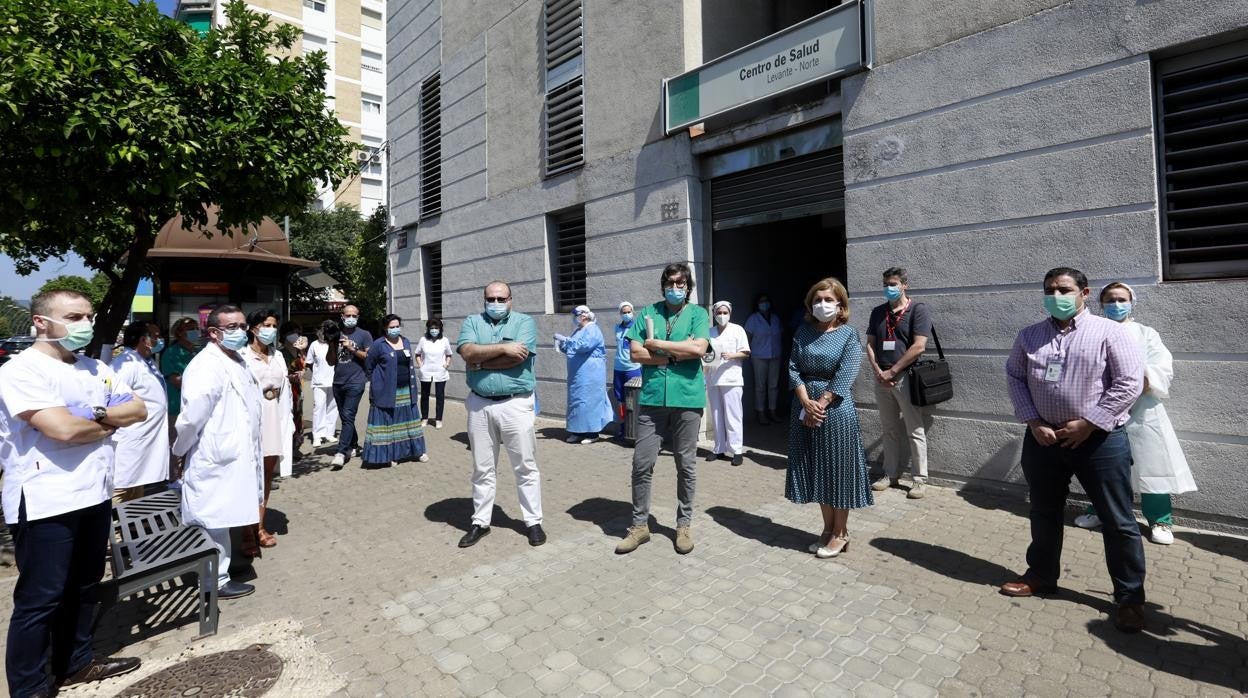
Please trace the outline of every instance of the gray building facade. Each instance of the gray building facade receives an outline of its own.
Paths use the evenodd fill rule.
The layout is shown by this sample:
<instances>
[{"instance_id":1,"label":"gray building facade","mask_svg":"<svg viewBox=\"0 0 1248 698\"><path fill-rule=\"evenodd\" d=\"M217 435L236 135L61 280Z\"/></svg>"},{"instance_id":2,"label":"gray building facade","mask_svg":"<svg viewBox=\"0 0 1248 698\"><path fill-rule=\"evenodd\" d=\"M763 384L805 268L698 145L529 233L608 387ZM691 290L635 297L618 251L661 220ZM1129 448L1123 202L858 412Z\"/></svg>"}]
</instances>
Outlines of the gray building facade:
<instances>
[{"instance_id":1,"label":"gray building facade","mask_svg":"<svg viewBox=\"0 0 1248 698\"><path fill-rule=\"evenodd\" d=\"M1175 357L1176 379L1168 407L1201 490L1175 499L1178 510L1240 526L1248 519L1248 311L1236 301L1248 290L1248 138L1248 57L1248 0L948 0L921 6L902 0L865 1L873 61L869 69L757 102L667 136L661 82L841 4L833 1L692 0L410 0L390 3L388 30L390 201L397 233L390 242L393 310L410 320L440 313L453 339L465 315L480 311L482 286L497 277L511 282L516 308L537 316L544 340L537 361L542 413L563 414L565 361L551 346L550 335L568 330L567 301L584 299L609 335L618 301L658 301L660 269L671 260L691 262L698 282L695 301L733 300L735 322L744 323L755 294L766 291L787 315L812 281L831 274L847 282L858 329L880 297L880 271L896 264L910 270L912 295L930 304L956 378L956 397L938 407L929 439L932 474L951 480L1017 486L1022 428L1012 417L1003 364L1018 329L1041 318L1041 276L1051 267L1069 265L1085 270L1094 286L1123 279L1138 292L1136 318L1158 330ZM865 375L855 391L870 458L880 457L872 390ZM782 434L747 426L747 443L783 450ZM448 393L463 398L464 382L453 378Z\"/></svg>"}]
</instances>

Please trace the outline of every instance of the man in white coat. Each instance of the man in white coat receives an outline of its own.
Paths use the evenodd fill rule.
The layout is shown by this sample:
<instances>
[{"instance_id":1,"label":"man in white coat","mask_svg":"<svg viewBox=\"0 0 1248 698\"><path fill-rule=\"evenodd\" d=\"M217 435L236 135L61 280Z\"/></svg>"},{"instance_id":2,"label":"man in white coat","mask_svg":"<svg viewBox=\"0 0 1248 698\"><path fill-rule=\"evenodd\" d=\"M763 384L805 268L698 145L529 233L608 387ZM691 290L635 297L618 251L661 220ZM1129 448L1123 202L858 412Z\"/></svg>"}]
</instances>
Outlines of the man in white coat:
<instances>
[{"instance_id":1,"label":"man in white coat","mask_svg":"<svg viewBox=\"0 0 1248 698\"><path fill-rule=\"evenodd\" d=\"M165 380L154 358L164 345L157 325L144 321L134 321L123 332L123 350L110 364L120 381L130 386L146 406L147 417L143 422L119 429L115 435L116 450L113 498L115 502L125 502L142 496L146 485L164 482L169 476L168 396Z\"/></svg>"},{"instance_id":2,"label":"man in white coat","mask_svg":"<svg viewBox=\"0 0 1248 698\"><path fill-rule=\"evenodd\" d=\"M263 499L263 482L261 446L261 391L255 379L238 353L248 342L246 317L237 306L223 305L213 310L207 320L208 345L190 362L182 376L181 411L176 423L177 436L173 446L173 455L181 461L183 470L182 513L184 523L205 527L219 549L218 594L219 599L237 598L254 592L254 585L231 581L229 575L231 552L230 528L258 524L259 506Z\"/></svg>"}]
</instances>

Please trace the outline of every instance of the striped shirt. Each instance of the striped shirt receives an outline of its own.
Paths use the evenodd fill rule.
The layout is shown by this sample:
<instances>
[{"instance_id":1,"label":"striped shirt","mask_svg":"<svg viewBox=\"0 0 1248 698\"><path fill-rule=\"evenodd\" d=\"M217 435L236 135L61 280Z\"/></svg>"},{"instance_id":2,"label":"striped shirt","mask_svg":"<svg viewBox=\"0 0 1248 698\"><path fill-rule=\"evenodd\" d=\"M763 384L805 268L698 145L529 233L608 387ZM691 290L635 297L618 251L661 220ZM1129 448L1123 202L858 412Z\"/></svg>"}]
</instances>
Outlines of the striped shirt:
<instances>
[{"instance_id":1,"label":"striped shirt","mask_svg":"<svg viewBox=\"0 0 1248 698\"><path fill-rule=\"evenodd\" d=\"M1128 411L1142 392L1144 369L1143 355L1137 345L1119 323L1093 315L1085 308L1062 330L1051 317L1020 330L1006 365L1010 396L1016 417L1023 423L1039 418L1054 428L1081 417L1103 431L1110 431L1128 421ZM1060 360L1060 369L1049 367Z\"/></svg>"}]
</instances>

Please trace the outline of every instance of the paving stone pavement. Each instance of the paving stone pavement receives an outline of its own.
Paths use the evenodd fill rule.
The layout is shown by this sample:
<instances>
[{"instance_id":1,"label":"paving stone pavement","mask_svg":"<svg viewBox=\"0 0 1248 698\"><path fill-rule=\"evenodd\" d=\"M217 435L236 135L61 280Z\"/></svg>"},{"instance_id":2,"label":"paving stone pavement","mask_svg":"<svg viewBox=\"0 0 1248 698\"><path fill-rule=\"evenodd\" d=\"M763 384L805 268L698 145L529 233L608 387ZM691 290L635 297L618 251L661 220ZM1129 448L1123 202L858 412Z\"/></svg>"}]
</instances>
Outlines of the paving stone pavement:
<instances>
[{"instance_id":1,"label":"paving stone pavement","mask_svg":"<svg viewBox=\"0 0 1248 698\"><path fill-rule=\"evenodd\" d=\"M1121 636L1108 621L1110 586L1098 533L1067 528L1062 593L1050 599L1008 599L995 587L1020 569L1028 535L1023 503L1008 498L932 487L924 500L907 500L901 489L879 493L876 506L850 514L852 545L840 559L818 560L805 551L820 526L817 508L783 500L784 459L766 455L747 456L744 466L699 462L694 553L683 557L673 552L675 483L671 455L661 455L654 482L653 541L626 557L612 552L629 519L629 449L605 441L587 446L563 444L560 423L543 420L539 445L548 545L532 549L523 534L512 476L503 469L492 534L470 550L455 547L470 517L469 459L462 407L451 404L445 430L426 430L432 461L364 471L356 460L333 472L327 452L309 456L272 496L269 523L281 542L253 564L257 594L222 604L220 638L277 620L295 621L346 683L345 696L703 695L708 696L896 695L1087 696L1237 695L1248 689L1248 539L1180 529L1171 548L1147 544L1150 626L1145 634ZM194 638L193 593L173 588L123 602L101 621L98 650L155 659L176 655ZM11 608L9 582L0 582L0 616L6 625Z\"/></svg>"}]
</instances>

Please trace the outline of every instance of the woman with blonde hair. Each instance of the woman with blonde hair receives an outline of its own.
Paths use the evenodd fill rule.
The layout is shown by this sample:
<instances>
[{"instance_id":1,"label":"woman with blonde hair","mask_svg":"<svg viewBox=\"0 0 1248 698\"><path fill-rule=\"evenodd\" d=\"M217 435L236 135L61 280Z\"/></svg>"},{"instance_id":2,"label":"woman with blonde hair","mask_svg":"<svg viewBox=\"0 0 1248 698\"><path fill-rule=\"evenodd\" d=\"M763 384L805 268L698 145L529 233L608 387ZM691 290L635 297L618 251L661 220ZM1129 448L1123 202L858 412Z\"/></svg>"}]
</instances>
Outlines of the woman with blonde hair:
<instances>
[{"instance_id":1,"label":"woman with blonde hair","mask_svg":"<svg viewBox=\"0 0 1248 698\"><path fill-rule=\"evenodd\" d=\"M859 333L849 324L848 292L837 279L829 277L814 284L805 295L805 322L795 333L788 369L790 388L795 391L789 422L789 460L785 497L798 504L817 502L824 520L821 537L808 549L821 559L834 557L848 551L849 535L847 526L849 510L873 505L873 499L852 389L861 364L863 352Z\"/></svg>"},{"instance_id":2,"label":"woman with blonde hair","mask_svg":"<svg viewBox=\"0 0 1248 698\"><path fill-rule=\"evenodd\" d=\"M1122 324L1141 349L1145 358L1144 392L1132 407L1125 428L1131 449L1133 486L1140 495L1141 510L1150 528L1150 538L1154 543L1168 545L1173 543L1171 495L1196 491L1196 484L1162 401L1169 396L1170 385L1174 375L1172 355L1154 329L1135 321L1133 315L1134 293L1131 287L1121 282L1112 282L1101 289L1099 300L1106 317ZM1089 506L1086 512L1075 519L1076 526L1089 529L1100 526L1101 521L1094 507Z\"/></svg>"}]
</instances>

